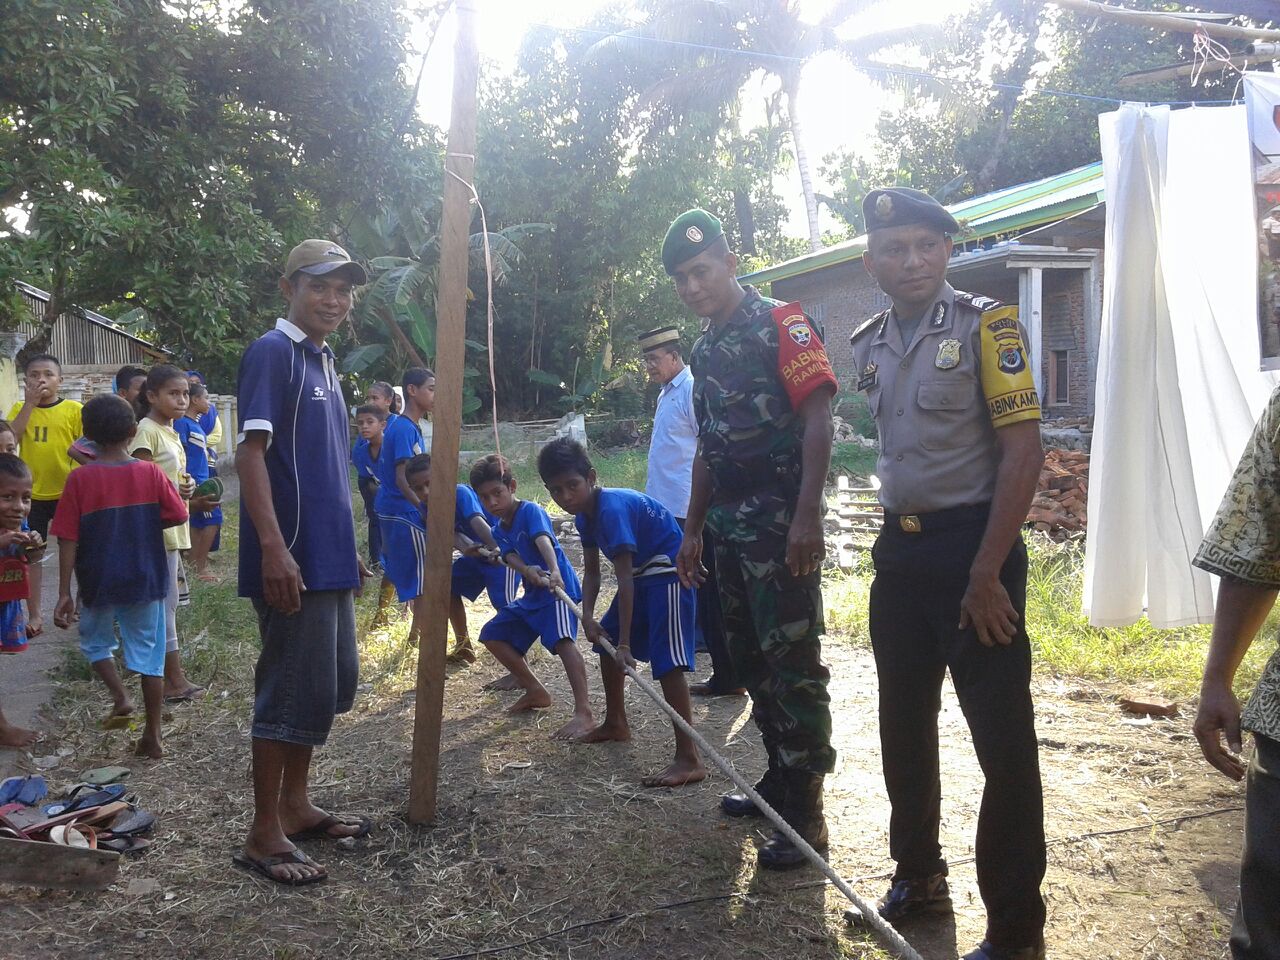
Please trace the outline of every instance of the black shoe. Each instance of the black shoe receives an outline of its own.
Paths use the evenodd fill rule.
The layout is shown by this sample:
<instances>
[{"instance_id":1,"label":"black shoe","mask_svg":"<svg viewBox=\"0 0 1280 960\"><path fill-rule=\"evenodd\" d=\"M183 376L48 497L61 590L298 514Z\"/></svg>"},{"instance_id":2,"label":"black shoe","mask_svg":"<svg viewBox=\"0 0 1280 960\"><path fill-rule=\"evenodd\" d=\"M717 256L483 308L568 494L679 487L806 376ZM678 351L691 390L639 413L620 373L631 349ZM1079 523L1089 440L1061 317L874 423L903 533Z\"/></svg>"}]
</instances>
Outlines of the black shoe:
<instances>
[{"instance_id":1,"label":"black shoe","mask_svg":"<svg viewBox=\"0 0 1280 960\"><path fill-rule=\"evenodd\" d=\"M822 794L824 777L820 774L813 774L802 771L786 771L783 775L785 786L784 804L779 811L787 823L819 854L825 854L829 843L827 826L824 819ZM758 864L762 869L777 870L789 870L810 864L809 858L781 830L775 830L767 841L758 849Z\"/></svg>"},{"instance_id":2,"label":"black shoe","mask_svg":"<svg viewBox=\"0 0 1280 960\"><path fill-rule=\"evenodd\" d=\"M729 816L737 818L746 817L763 817L763 813L743 791L734 791L721 797L720 804L722 811ZM756 792L772 807L777 808L783 803L784 795L780 774L774 768L770 767L755 786Z\"/></svg>"},{"instance_id":3,"label":"black shoe","mask_svg":"<svg viewBox=\"0 0 1280 960\"><path fill-rule=\"evenodd\" d=\"M946 913L951 911L952 903L945 875L938 873L922 879L907 879L895 881L888 893L877 903L877 910L881 917L895 927L899 922L918 915L930 913Z\"/></svg>"},{"instance_id":4,"label":"black shoe","mask_svg":"<svg viewBox=\"0 0 1280 960\"><path fill-rule=\"evenodd\" d=\"M733 688L725 688L717 684L716 679L712 677L705 681L695 682L689 686L689 691L692 696L703 697L743 697L747 695L747 691L745 687Z\"/></svg>"},{"instance_id":5,"label":"black shoe","mask_svg":"<svg viewBox=\"0 0 1280 960\"><path fill-rule=\"evenodd\" d=\"M1042 937L1036 945L1019 948L1005 948L997 947L985 940L973 951L965 955L963 960L1045 960L1046 952Z\"/></svg>"}]
</instances>

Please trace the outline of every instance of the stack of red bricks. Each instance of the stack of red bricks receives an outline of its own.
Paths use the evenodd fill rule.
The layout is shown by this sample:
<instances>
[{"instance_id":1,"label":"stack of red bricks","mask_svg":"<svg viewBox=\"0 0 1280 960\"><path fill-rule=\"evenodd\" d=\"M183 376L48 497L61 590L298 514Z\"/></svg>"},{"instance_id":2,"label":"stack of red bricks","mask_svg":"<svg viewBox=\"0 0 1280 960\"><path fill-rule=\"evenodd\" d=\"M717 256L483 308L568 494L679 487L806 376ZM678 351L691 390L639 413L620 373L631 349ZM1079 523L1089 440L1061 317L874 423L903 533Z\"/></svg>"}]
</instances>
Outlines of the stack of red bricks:
<instances>
[{"instance_id":1,"label":"stack of red bricks","mask_svg":"<svg viewBox=\"0 0 1280 960\"><path fill-rule=\"evenodd\" d=\"M1053 539L1064 540L1083 535L1087 524L1089 457L1088 453L1048 447L1045 452L1045 460L1027 521L1035 530L1049 534Z\"/></svg>"}]
</instances>

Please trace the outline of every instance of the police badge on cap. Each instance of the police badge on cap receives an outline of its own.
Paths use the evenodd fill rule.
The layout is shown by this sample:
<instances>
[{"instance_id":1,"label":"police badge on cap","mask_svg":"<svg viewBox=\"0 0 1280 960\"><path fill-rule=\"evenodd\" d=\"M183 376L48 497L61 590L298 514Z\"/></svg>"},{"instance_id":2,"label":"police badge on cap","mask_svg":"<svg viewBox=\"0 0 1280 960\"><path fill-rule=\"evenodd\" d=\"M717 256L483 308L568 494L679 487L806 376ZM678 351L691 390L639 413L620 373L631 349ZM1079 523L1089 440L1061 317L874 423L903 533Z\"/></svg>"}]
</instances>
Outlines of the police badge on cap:
<instances>
[{"instance_id":1,"label":"police badge on cap","mask_svg":"<svg viewBox=\"0 0 1280 960\"><path fill-rule=\"evenodd\" d=\"M960 232L960 225L950 213L935 199L920 191L904 187L876 188L866 194L863 203L864 220L868 232L897 226L918 225L930 226L946 234L954 235Z\"/></svg>"}]
</instances>

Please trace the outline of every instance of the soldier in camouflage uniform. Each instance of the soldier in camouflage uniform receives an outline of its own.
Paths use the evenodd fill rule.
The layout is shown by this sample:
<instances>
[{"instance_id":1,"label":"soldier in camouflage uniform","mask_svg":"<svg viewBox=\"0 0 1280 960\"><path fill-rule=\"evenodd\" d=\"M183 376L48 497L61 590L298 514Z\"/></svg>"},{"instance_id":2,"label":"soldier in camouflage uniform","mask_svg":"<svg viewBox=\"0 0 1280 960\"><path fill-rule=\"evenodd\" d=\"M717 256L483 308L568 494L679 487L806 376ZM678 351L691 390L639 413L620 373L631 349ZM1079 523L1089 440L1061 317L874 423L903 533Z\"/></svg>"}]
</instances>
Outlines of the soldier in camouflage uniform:
<instances>
[{"instance_id":1,"label":"soldier in camouflage uniform","mask_svg":"<svg viewBox=\"0 0 1280 960\"><path fill-rule=\"evenodd\" d=\"M739 285L735 277L736 258L729 250L719 220L703 210L689 210L673 222L663 243L663 263L684 303L707 321L691 356L699 445L694 464L692 494L678 566L687 585L698 581L704 521L714 534L721 602L731 659L753 702L753 715L768 754L768 769L756 788L815 849L824 850L829 842L822 812L822 778L834 768L827 670L821 659L820 637L824 628L819 576L824 549L821 515L832 440L831 398L837 386L818 330L796 305L782 305ZM758 852L761 867L784 870L804 864L803 855L777 830ZM731 816L760 816L760 810L741 792L722 797L721 808Z\"/></svg>"}]
</instances>

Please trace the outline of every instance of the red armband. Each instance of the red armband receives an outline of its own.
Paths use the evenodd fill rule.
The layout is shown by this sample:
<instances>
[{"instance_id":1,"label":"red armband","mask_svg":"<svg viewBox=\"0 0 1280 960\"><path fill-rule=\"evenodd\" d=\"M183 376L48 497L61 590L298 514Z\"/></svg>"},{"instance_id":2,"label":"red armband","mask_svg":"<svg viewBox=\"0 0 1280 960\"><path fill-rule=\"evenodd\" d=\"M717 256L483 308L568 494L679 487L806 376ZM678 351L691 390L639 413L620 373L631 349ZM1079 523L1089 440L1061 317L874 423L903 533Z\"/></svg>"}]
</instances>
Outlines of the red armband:
<instances>
[{"instance_id":1,"label":"red armband","mask_svg":"<svg viewBox=\"0 0 1280 960\"><path fill-rule=\"evenodd\" d=\"M821 338L796 302L772 309L772 317L778 329L779 340L778 359L778 372L787 391L793 409L798 409L813 391L825 385L830 385L834 390L838 385Z\"/></svg>"}]
</instances>

